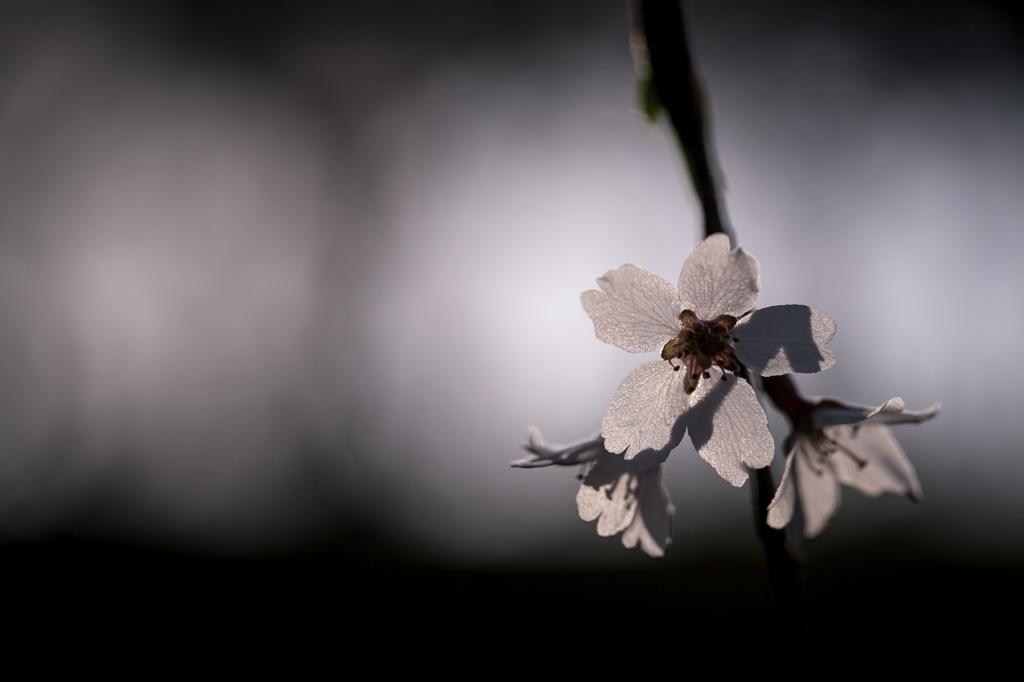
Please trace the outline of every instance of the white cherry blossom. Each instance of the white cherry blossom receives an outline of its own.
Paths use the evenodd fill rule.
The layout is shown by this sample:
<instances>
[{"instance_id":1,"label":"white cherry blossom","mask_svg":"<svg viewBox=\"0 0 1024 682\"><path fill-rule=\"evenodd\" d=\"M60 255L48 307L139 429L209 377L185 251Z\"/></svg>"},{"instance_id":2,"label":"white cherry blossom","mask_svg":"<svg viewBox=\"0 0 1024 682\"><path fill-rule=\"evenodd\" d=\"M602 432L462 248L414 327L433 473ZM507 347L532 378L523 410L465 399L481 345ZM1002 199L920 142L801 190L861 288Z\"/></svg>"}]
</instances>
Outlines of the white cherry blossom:
<instances>
[{"instance_id":1,"label":"white cherry blossom","mask_svg":"<svg viewBox=\"0 0 1024 682\"><path fill-rule=\"evenodd\" d=\"M786 467L776 495L768 508L768 525L782 529L791 522L798 496L804 520L804 536L814 538L822 532L838 508L840 501L839 485L853 488L870 497L878 497L883 494L904 495L915 501L921 499L920 485L914 469L887 424L920 423L935 417L941 408L938 404L922 412L905 412L903 399L894 398L875 409L846 406L835 401L819 399L805 416L788 441Z\"/></svg>"},{"instance_id":2,"label":"white cherry blossom","mask_svg":"<svg viewBox=\"0 0 1024 682\"><path fill-rule=\"evenodd\" d=\"M599 435L564 446L546 444L538 429L530 427L528 444L524 446L533 456L511 463L512 467L531 468L555 465L564 466L580 465L581 486L576 498L580 517L587 522L597 520L597 533L605 538L621 533L624 547L633 548L638 544L645 553L653 557L661 557L671 540L671 521L674 511L667 490L661 480L661 466L642 472L633 471L628 468L622 455L610 453L604 448L604 440Z\"/></svg>"},{"instance_id":3,"label":"white cherry blossom","mask_svg":"<svg viewBox=\"0 0 1024 682\"><path fill-rule=\"evenodd\" d=\"M660 352L662 359L640 365L622 381L607 409L601 430L608 453L622 453L631 470L646 471L662 463L687 431L700 455L728 482L739 487L748 477L743 465L756 469L769 465L774 453L774 443L768 430L766 417L751 386L738 374L741 363L762 376L819 371L834 365L834 356L825 346L835 334L835 322L827 315L807 306L791 305L770 307L751 312L760 294L759 263L741 249L731 249L728 236L719 233L706 238L685 261L677 286L630 263L597 279L601 289L587 291L582 294L583 307L593 321L598 339L633 353Z\"/></svg>"}]
</instances>

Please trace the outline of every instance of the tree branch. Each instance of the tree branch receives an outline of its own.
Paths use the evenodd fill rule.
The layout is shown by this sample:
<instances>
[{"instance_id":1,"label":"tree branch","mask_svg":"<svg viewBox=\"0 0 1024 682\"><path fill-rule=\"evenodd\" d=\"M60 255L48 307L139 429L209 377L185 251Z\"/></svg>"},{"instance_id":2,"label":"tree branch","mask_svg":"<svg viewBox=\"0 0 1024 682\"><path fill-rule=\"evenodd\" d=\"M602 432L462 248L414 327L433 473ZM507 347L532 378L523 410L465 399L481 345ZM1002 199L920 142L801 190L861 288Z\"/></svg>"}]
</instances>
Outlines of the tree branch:
<instances>
[{"instance_id":1,"label":"tree branch","mask_svg":"<svg viewBox=\"0 0 1024 682\"><path fill-rule=\"evenodd\" d=\"M642 30L651 70L652 83L658 102L668 114L687 165L694 188L702 207L705 235L723 232L730 236L735 246L735 237L728 224L720 194L720 183L716 178L709 133L706 101L700 79L692 64L685 32L683 17L678 0L633 0L634 25Z\"/></svg>"}]
</instances>

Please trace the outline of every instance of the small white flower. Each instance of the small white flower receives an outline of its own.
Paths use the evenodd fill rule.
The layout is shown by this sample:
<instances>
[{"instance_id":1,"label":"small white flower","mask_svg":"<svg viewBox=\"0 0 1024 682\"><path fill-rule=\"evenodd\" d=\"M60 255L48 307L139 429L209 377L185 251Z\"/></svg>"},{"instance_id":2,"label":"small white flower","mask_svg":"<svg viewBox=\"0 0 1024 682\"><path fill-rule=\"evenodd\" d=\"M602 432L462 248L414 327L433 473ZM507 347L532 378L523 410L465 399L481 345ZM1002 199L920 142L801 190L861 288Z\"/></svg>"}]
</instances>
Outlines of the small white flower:
<instances>
[{"instance_id":1,"label":"small white flower","mask_svg":"<svg viewBox=\"0 0 1024 682\"><path fill-rule=\"evenodd\" d=\"M719 233L706 238L685 261L677 286L629 263L597 279L602 291L592 290L582 293L583 307L593 321L598 339L633 353L661 352L662 359L641 365L623 380L611 401L601 425L607 451L622 454L632 470L643 471L662 463L688 430L696 449L725 480L738 487L749 477L742 465L757 469L769 465L774 453L774 443L768 430L766 417L750 385L737 374L740 362L762 376L819 371L834 365L834 356L825 346L835 334L835 323L828 315L803 305L774 306L750 313L760 296L759 264L741 249L731 250L728 236Z\"/></svg>"},{"instance_id":2,"label":"small white flower","mask_svg":"<svg viewBox=\"0 0 1024 682\"><path fill-rule=\"evenodd\" d=\"M822 532L838 508L840 501L839 484L851 487L870 497L878 497L883 494L904 495L915 501L921 498L920 486L914 469L887 424L924 422L937 415L941 406L937 404L923 412L905 412L903 400L897 397L874 409L847 406L832 400L819 400L811 406L788 441L785 471L776 494L768 509L768 525L781 530L792 520L798 492L804 519L804 536L814 538Z\"/></svg>"},{"instance_id":3,"label":"small white flower","mask_svg":"<svg viewBox=\"0 0 1024 682\"><path fill-rule=\"evenodd\" d=\"M671 521L675 511L666 488L662 482L662 465L643 472L630 471L621 453L615 454L602 450L593 467L585 478L576 496L579 515L585 521L597 520L597 533L605 538L623 531L622 542L625 547L632 548L639 542L644 552L653 557L661 557L671 540Z\"/></svg>"},{"instance_id":4,"label":"small white flower","mask_svg":"<svg viewBox=\"0 0 1024 682\"><path fill-rule=\"evenodd\" d=\"M622 455L607 452L600 435L565 446L545 444L539 430L531 426L529 433L529 441L525 448L535 456L511 463L513 467L530 468L554 465L566 466L581 465L579 477L583 481L576 498L580 517L587 522L597 520L597 533L604 538L622 532L623 545L631 549L639 543L645 553L653 557L661 557L671 540L671 521L674 511L667 490L661 481L661 465L642 473L629 470Z\"/></svg>"}]
</instances>

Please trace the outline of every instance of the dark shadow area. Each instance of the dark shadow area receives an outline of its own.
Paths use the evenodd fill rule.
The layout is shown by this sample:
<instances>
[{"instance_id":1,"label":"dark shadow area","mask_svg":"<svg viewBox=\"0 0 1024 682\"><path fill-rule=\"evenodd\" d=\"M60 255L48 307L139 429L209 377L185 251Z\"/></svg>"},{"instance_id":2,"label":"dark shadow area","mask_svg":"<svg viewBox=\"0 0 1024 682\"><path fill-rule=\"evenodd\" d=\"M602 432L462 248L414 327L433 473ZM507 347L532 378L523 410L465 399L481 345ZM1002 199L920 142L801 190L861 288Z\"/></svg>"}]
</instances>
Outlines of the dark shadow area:
<instances>
[{"instance_id":1,"label":"dark shadow area","mask_svg":"<svg viewBox=\"0 0 1024 682\"><path fill-rule=\"evenodd\" d=\"M739 377L732 376L725 381L719 380L717 372L712 379L705 379L701 381L714 381L716 385L708 391L707 395L684 415L689 426L689 431L692 444L698 452L711 441L715 429L714 416L720 409L728 394L737 384Z\"/></svg>"},{"instance_id":2,"label":"dark shadow area","mask_svg":"<svg viewBox=\"0 0 1024 682\"><path fill-rule=\"evenodd\" d=\"M765 567L756 559L723 556L695 563L653 561L644 569L472 569L429 565L367 535L352 535L305 551L240 558L174 552L75 537L59 537L0 548L7 617L31 629L42 624L79 632L101 615L150 634L183 626L196 638L215 630L224 640L251 631L291 634L348 645L375 638L416 636L420 642L472 636L499 648L578 646L609 637L651 643L670 640L684 646L737 647L738 656L766 646L800 644L776 629ZM1003 626L1000 617L1020 609L1024 565L977 563L902 551L898 542L815 556L807 568L808 655L866 662L885 651L954 645L961 651L976 645L997 646L1016 629Z\"/></svg>"},{"instance_id":3,"label":"dark shadow area","mask_svg":"<svg viewBox=\"0 0 1024 682\"><path fill-rule=\"evenodd\" d=\"M735 331L740 340L736 347L737 357L754 372L760 374L768 363L781 352L796 373L815 373L821 370L823 357L816 343L817 338L831 338L821 326L815 329L811 309L802 305L779 305L755 310Z\"/></svg>"}]
</instances>

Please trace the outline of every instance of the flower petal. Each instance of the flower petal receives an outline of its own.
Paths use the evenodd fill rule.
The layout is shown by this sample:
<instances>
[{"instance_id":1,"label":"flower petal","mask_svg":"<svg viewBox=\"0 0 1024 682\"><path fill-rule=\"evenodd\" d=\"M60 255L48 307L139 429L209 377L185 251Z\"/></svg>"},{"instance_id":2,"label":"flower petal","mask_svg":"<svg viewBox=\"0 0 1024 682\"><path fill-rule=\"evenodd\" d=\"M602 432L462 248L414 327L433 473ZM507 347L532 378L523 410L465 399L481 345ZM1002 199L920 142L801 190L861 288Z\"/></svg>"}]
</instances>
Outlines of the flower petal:
<instances>
[{"instance_id":1,"label":"flower petal","mask_svg":"<svg viewBox=\"0 0 1024 682\"><path fill-rule=\"evenodd\" d=\"M816 408L810 413L807 427L811 430L818 430L827 426L858 423L864 421L872 410L868 408L854 407L845 407L841 408Z\"/></svg>"},{"instance_id":2,"label":"flower petal","mask_svg":"<svg viewBox=\"0 0 1024 682\"><path fill-rule=\"evenodd\" d=\"M723 382L718 371L712 371L710 379L702 379L694 395L698 398L686 415L685 421L691 440L702 458L709 462L725 480L738 488L749 477L742 464L756 469L769 465L774 455L774 442L768 429L766 416L752 388L744 379L730 376Z\"/></svg>"},{"instance_id":3,"label":"flower petal","mask_svg":"<svg viewBox=\"0 0 1024 682\"><path fill-rule=\"evenodd\" d=\"M738 358L753 371L763 376L774 376L789 373L811 373L820 371L832 366L835 361L833 353L824 347L834 336L836 329L834 319L817 310L803 305L785 305L765 308L755 311L732 330L739 340L735 345L735 351Z\"/></svg>"},{"instance_id":4,"label":"flower petal","mask_svg":"<svg viewBox=\"0 0 1024 682\"><path fill-rule=\"evenodd\" d=\"M677 293L670 282L632 264L626 264L616 270L610 270L597 281L603 291L591 290L583 292L581 298L584 309L594 322L596 335L600 340L633 353L660 351L665 343L677 335L681 327L679 315L682 310Z\"/></svg>"},{"instance_id":5,"label":"flower petal","mask_svg":"<svg viewBox=\"0 0 1024 682\"><path fill-rule=\"evenodd\" d=\"M644 552L652 557L661 557L671 540L671 524L674 508L669 498L668 492L661 480L661 466L640 474L639 503L632 522L624 532L622 538L623 545L628 548L633 548L639 542Z\"/></svg>"},{"instance_id":6,"label":"flower petal","mask_svg":"<svg viewBox=\"0 0 1024 682\"><path fill-rule=\"evenodd\" d=\"M610 402L602 422L602 434L605 439L605 448L612 453L623 453L626 459L630 460L643 453L642 461L652 462L648 468L652 468L665 459L670 451L679 444L685 432L681 417L693 402L692 397L685 394L682 373L674 371L671 365L662 359L639 365L622 381Z\"/></svg>"},{"instance_id":7,"label":"flower petal","mask_svg":"<svg viewBox=\"0 0 1024 682\"><path fill-rule=\"evenodd\" d=\"M921 423L929 420L937 416L941 408L941 404L937 403L926 410L913 412L904 411L896 413L890 412L882 412L869 416L866 421L873 424Z\"/></svg>"},{"instance_id":8,"label":"flower petal","mask_svg":"<svg viewBox=\"0 0 1024 682\"><path fill-rule=\"evenodd\" d=\"M603 440L598 432L588 439L581 440L568 445L557 445L545 443L540 431L535 427L531 426L528 430L528 444L523 446L532 456L511 462L510 466L520 468L533 468L553 465L568 466L583 464L597 458L599 453L603 451Z\"/></svg>"},{"instance_id":9,"label":"flower petal","mask_svg":"<svg viewBox=\"0 0 1024 682\"><path fill-rule=\"evenodd\" d=\"M588 522L598 519L597 532L601 537L608 537L624 530L631 524L637 511L639 482L638 475L627 470L622 456L602 453L581 486L576 497L578 509L581 519Z\"/></svg>"},{"instance_id":10,"label":"flower petal","mask_svg":"<svg viewBox=\"0 0 1024 682\"><path fill-rule=\"evenodd\" d=\"M791 452L786 459L785 469L777 491L767 510L767 523L771 528L782 529L789 525L795 509L796 497L796 485L791 471L795 453Z\"/></svg>"},{"instance_id":11,"label":"flower petal","mask_svg":"<svg viewBox=\"0 0 1024 682\"><path fill-rule=\"evenodd\" d=\"M820 535L838 508L840 501L840 490L830 463L835 454L821 458L803 436L797 440L794 452L797 484L805 521L805 536L810 539Z\"/></svg>"},{"instance_id":12,"label":"flower petal","mask_svg":"<svg viewBox=\"0 0 1024 682\"><path fill-rule=\"evenodd\" d=\"M868 419L885 414L891 414L902 413L905 409L905 402L899 397L895 397L890 399L880 406L869 412L865 417Z\"/></svg>"},{"instance_id":13,"label":"flower petal","mask_svg":"<svg viewBox=\"0 0 1024 682\"><path fill-rule=\"evenodd\" d=\"M758 300L760 288L759 269L757 260L740 249L731 250L729 237L721 232L710 236L698 245L686 260L680 274L678 287L680 299L685 309L693 310L700 319L711 320L720 315L726 314L738 317L752 309Z\"/></svg>"},{"instance_id":14,"label":"flower petal","mask_svg":"<svg viewBox=\"0 0 1024 682\"><path fill-rule=\"evenodd\" d=\"M878 497L883 494L906 495L916 501L922 498L920 486L915 470L889 428L881 424L862 423L856 426L838 426L825 429L825 434L839 445L840 449L830 455L836 476L840 483L871 497Z\"/></svg>"},{"instance_id":15,"label":"flower petal","mask_svg":"<svg viewBox=\"0 0 1024 682\"><path fill-rule=\"evenodd\" d=\"M904 411L905 405L901 398L896 396L877 408L856 407L852 406L832 407L825 407L817 406L810 412L810 422L808 426L809 430L819 430L827 426L858 423L873 418L898 414Z\"/></svg>"}]
</instances>

